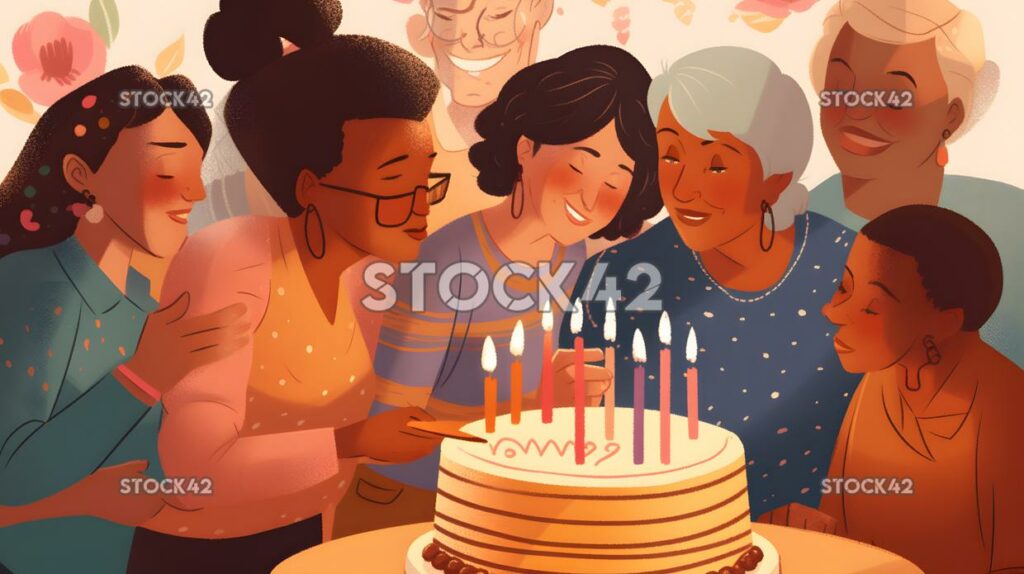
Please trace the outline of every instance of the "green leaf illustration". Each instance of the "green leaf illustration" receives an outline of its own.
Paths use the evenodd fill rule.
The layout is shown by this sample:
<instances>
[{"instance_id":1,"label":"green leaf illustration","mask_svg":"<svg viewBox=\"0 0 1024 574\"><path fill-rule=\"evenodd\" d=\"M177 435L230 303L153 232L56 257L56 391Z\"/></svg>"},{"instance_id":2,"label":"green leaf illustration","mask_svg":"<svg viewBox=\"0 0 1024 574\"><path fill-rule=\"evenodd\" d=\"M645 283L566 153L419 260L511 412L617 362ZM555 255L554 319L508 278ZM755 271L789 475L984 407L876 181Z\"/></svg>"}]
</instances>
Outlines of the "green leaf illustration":
<instances>
[{"instance_id":1,"label":"green leaf illustration","mask_svg":"<svg viewBox=\"0 0 1024 574\"><path fill-rule=\"evenodd\" d=\"M119 14L115 0L91 0L89 8L89 17L90 23L93 28L100 36L108 48L117 37L119 30Z\"/></svg>"}]
</instances>

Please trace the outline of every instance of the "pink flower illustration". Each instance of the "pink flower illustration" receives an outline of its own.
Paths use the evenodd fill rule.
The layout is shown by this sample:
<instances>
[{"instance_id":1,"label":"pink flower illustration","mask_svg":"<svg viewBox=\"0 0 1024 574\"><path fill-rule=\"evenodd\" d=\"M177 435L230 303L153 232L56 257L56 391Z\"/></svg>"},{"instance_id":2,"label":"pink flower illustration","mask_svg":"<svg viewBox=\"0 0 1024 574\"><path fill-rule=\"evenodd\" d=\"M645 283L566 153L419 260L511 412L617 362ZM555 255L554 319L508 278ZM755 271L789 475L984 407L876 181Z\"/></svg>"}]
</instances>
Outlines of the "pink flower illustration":
<instances>
[{"instance_id":1,"label":"pink flower illustration","mask_svg":"<svg viewBox=\"0 0 1024 574\"><path fill-rule=\"evenodd\" d=\"M760 13L773 18L785 18L793 12L801 12L805 11L814 5L819 0L741 0L736 6L737 10L747 12Z\"/></svg>"},{"instance_id":2,"label":"pink flower illustration","mask_svg":"<svg viewBox=\"0 0 1024 574\"><path fill-rule=\"evenodd\" d=\"M92 80L104 73L106 62L106 48L101 38L86 21L78 18L66 18L54 12L44 12L37 15L28 23L20 27L14 36L12 46L15 63L21 72L19 84L25 95L38 104L50 105L80 85Z\"/></svg>"}]
</instances>

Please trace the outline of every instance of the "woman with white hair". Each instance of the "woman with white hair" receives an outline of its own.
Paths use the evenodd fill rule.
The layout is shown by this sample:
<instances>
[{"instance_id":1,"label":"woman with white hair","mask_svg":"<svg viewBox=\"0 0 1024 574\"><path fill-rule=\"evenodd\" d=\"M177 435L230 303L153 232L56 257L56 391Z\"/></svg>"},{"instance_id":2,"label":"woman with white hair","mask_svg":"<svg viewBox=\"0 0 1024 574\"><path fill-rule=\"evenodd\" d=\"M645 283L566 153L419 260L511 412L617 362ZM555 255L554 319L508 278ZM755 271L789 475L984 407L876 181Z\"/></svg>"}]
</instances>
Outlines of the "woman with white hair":
<instances>
[{"instance_id":1,"label":"woman with white hair","mask_svg":"<svg viewBox=\"0 0 1024 574\"><path fill-rule=\"evenodd\" d=\"M998 88L998 66L986 60L982 28L976 17L945 0L840 0L825 17L823 34L812 57L811 74L814 87L819 93L821 133L840 172L812 190L810 208L858 231L866 222L899 206L915 204L939 205L970 218L993 239L1005 264L1005 288L1010 292L1024 288L1024 236L1020 234L1019 217L1024 211L1024 190L1000 182L946 174L946 167L955 155L950 145L969 130L986 112ZM1005 296L992 318L981 330L981 336L1018 365L1024 365L1024 298Z\"/></svg>"},{"instance_id":2,"label":"woman with white hair","mask_svg":"<svg viewBox=\"0 0 1024 574\"><path fill-rule=\"evenodd\" d=\"M585 301L584 342L589 347L604 345L605 301L615 299L617 308L616 405L632 406L633 385L629 359L634 330L639 329L648 340L647 373L659 373L657 330L663 309L672 324L672 355L682 362L688 329L695 328L700 349L697 361L701 368L699 419L725 427L741 436L747 453L750 507L755 515L789 502L815 503L848 402L858 378L843 371L832 346L832 327L818 311L834 292L853 233L821 215L805 213L807 191L799 182L812 150L813 128L808 100L795 81L762 54L738 47L715 47L685 56L654 80L648 93L648 106L657 125L660 193L670 216L644 234L590 259L573 294ZM647 407L659 404L658 383L649 376L645 391ZM672 393L672 412L687 414L686 392ZM671 386L685 390L684 371L676 362ZM572 344L568 324L563 324L562 346Z\"/></svg>"}]
</instances>

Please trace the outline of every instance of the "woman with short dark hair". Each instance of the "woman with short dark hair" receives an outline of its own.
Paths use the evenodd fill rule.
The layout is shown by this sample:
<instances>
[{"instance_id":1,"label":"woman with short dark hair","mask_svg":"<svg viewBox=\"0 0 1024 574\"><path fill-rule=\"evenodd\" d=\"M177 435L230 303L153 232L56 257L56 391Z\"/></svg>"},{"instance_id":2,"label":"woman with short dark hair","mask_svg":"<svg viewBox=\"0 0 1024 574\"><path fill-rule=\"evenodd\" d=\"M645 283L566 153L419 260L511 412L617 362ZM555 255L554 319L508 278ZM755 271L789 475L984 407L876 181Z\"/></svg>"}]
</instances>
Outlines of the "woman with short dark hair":
<instances>
[{"instance_id":1,"label":"woman with short dark hair","mask_svg":"<svg viewBox=\"0 0 1024 574\"><path fill-rule=\"evenodd\" d=\"M433 265L436 272L426 275L421 305L409 274L396 278L397 304L385 315L375 358L375 369L382 379L375 410L379 412L403 405L418 404L437 417L471 420L483 417L484 396L479 380L481 348L488 335L499 345L497 369L500 409L509 410L509 341L518 320L524 326L523 391L529 409L540 381L542 333L538 276L546 263L564 291L570 293L586 254L586 238L616 239L637 234L643 222L662 207L657 185L657 145L645 98L651 77L633 56L614 46L588 46L525 68L507 81L496 101L479 115L475 128L484 139L470 149L470 159L479 171L479 189L506 199L496 206L452 222L425 240L418 262ZM432 518L438 463L436 455L406 466L378 468L386 477L368 471L362 479L377 488L362 488L343 503L335 536ZM448 282L443 272L456 266L480 271L489 291L475 304L470 302L479 285L465 276ZM572 374L571 363L556 355L556 387L568 389ZM599 394L611 377L602 367L588 368L592 394ZM519 270L508 278L501 275L515 262ZM558 302L552 302L555 318L561 316ZM506 293L494 290L496 278Z\"/></svg>"},{"instance_id":2,"label":"woman with short dark hair","mask_svg":"<svg viewBox=\"0 0 1024 574\"><path fill-rule=\"evenodd\" d=\"M865 374L844 421L829 473L831 491L822 499L822 514L807 508L789 508L789 523L834 526L837 533L884 548L906 557L930 574L1017 572L1024 563L1024 496L1018 485L1024 469L1019 452L1024 429L1019 411L1024 402L1024 371L982 339L978 333L997 307L1003 287L1003 270L995 243L975 224L955 212L935 206L915 205L893 209L865 225L852 247L842 282L823 312L837 327L835 348L846 371Z\"/></svg>"}]
</instances>

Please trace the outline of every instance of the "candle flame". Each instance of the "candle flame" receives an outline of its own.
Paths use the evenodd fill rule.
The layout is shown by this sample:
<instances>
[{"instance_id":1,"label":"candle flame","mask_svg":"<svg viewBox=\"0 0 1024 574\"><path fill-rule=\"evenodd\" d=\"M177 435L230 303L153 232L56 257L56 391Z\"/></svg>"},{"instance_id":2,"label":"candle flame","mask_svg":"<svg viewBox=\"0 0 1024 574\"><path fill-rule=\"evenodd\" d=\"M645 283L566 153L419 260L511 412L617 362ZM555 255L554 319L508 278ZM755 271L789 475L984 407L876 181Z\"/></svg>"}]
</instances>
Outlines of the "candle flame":
<instances>
[{"instance_id":1,"label":"candle flame","mask_svg":"<svg viewBox=\"0 0 1024 574\"><path fill-rule=\"evenodd\" d=\"M542 329L546 332L551 332L553 328L553 313L552 315L550 300L545 300L542 306Z\"/></svg>"},{"instance_id":2,"label":"candle flame","mask_svg":"<svg viewBox=\"0 0 1024 574\"><path fill-rule=\"evenodd\" d=\"M510 352L513 357L520 357L523 355L525 342L524 327L522 322L520 319L516 324L512 333L510 344Z\"/></svg>"},{"instance_id":3,"label":"candle flame","mask_svg":"<svg viewBox=\"0 0 1024 574\"><path fill-rule=\"evenodd\" d=\"M634 362L645 363L647 359L646 345L642 334L640 330L636 329L634 333L632 353Z\"/></svg>"},{"instance_id":4,"label":"candle flame","mask_svg":"<svg viewBox=\"0 0 1024 574\"><path fill-rule=\"evenodd\" d=\"M671 323L667 311L663 311L659 321L658 333L660 342L666 346L671 346Z\"/></svg>"},{"instance_id":5,"label":"candle flame","mask_svg":"<svg viewBox=\"0 0 1024 574\"><path fill-rule=\"evenodd\" d=\"M481 364L484 371L488 373L488 375L493 374L497 366L497 359L495 347L493 340L490 336L487 336L484 342L481 358Z\"/></svg>"},{"instance_id":6,"label":"candle flame","mask_svg":"<svg viewBox=\"0 0 1024 574\"><path fill-rule=\"evenodd\" d=\"M573 334L578 334L582 331L583 323L583 312L581 302L579 298L577 298L574 303L570 323L570 329Z\"/></svg>"},{"instance_id":7,"label":"candle flame","mask_svg":"<svg viewBox=\"0 0 1024 574\"><path fill-rule=\"evenodd\" d=\"M603 328L603 333L604 339L608 342L614 342L616 337L616 319L615 308L613 299L609 298L606 306L606 310Z\"/></svg>"},{"instance_id":8,"label":"candle flame","mask_svg":"<svg viewBox=\"0 0 1024 574\"><path fill-rule=\"evenodd\" d=\"M691 363L695 363L697 359L698 348L695 331L691 326L687 339L686 348L686 359Z\"/></svg>"}]
</instances>

